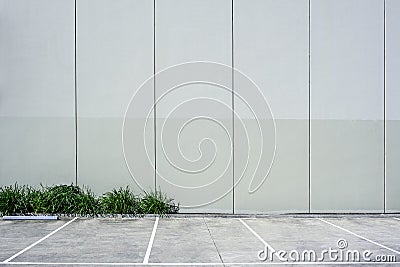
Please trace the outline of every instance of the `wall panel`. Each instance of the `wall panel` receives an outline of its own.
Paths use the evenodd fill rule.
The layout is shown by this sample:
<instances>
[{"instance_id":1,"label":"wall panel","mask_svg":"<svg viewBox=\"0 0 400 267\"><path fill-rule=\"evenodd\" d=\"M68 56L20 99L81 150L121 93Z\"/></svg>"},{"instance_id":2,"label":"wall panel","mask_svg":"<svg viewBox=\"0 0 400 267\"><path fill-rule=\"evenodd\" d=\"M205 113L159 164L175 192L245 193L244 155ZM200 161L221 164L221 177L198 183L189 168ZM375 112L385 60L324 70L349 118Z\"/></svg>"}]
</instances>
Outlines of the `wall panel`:
<instances>
[{"instance_id":1,"label":"wall panel","mask_svg":"<svg viewBox=\"0 0 400 267\"><path fill-rule=\"evenodd\" d=\"M156 104L157 120L157 187L172 197L179 200L185 211L194 212L202 211L219 212L232 212L232 195L231 188L233 180L232 174L231 147L230 137L232 133L231 108L231 92L209 84L199 83L189 84L174 91L167 91L174 85L197 80L214 82L224 84L230 88L231 80L231 71L221 65L208 68L206 64L191 64L187 66L182 65L157 76L155 80L156 98L161 100ZM231 65L231 0L173 0L171 1L156 1L156 72L177 64L194 61L208 61ZM187 121L196 116L203 118L191 122ZM210 117L216 120L207 119L203 117ZM221 75L214 74L221 71ZM160 98L164 93L166 97ZM182 151L178 149L181 144ZM178 135L181 128L182 134Z\"/></svg>"},{"instance_id":2,"label":"wall panel","mask_svg":"<svg viewBox=\"0 0 400 267\"><path fill-rule=\"evenodd\" d=\"M0 33L0 150L0 185L11 184L15 183L37 185L41 183L50 185L61 183L71 183L75 181L75 142L74 119L74 1L48 0L26 1L1 0L0 5L1 22Z\"/></svg>"},{"instance_id":3,"label":"wall panel","mask_svg":"<svg viewBox=\"0 0 400 267\"><path fill-rule=\"evenodd\" d=\"M234 23L234 67L249 76L259 88L268 103L258 102L259 95L252 85L244 83L241 74L235 75L234 90L248 102L249 106L257 112L256 116L249 116L246 111L246 104L240 97L235 97L235 111L238 115L235 119L235 181L237 185L235 192L235 212L239 213L282 212L286 211L299 212L308 212L308 1L287 0L281 1L254 1L236 0L235 4ZM271 130L274 126L271 120L275 121L276 132ZM267 103L270 105L273 116L268 111ZM274 142L276 145L276 153L273 159ZM257 185L261 185L257 191L251 192ZM270 174L266 172L272 163ZM261 132L258 131L258 122L261 126ZM247 156L250 161L246 169ZM246 130L241 130L242 122ZM249 187L254 176L253 184Z\"/></svg>"},{"instance_id":4,"label":"wall panel","mask_svg":"<svg viewBox=\"0 0 400 267\"><path fill-rule=\"evenodd\" d=\"M324 0L320 1L311 1L311 157L311 212L383 212L383 102L383 1L379 0L338 0Z\"/></svg>"},{"instance_id":5,"label":"wall panel","mask_svg":"<svg viewBox=\"0 0 400 267\"><path fill-rule=\"evenodd\" d=\"M79 183L89 185L97 193L102 193L116 187L130 185L135 191L139 191L139 185L144 189L149 190L154 188L154 171L150 163L144 155L142 128L146 115L146 108L152 106L153 96L152 87L147 87L140 91L139 87L146 79L150 78L153 72L153 6L152 1L140 0L78 0L77 14L78 29L77 34L78 106L78 173ZM143 94L141 104L136 111L128 114L127 131L130 135L125 141L127 161L132 169L132 173L138 184L134 182L127 168L123 152L122 132L125 112L132 96L139 91ZM154 131L149 129L150 134Z\"/></svg>"},{"instance_id":6,"label":"wall panel","mask_svg":"<svg viewBox=\"0 0 400 267\"><path fill-rule=\"evenodd\" d=\"M386 207L388 212L400 212L400 203L399 199L400 191L400 167L399 163L400 155L400 78L400 19L398 15L400 12L400 2L393 0L386 0L386 120L386 179Z\"/></svg>"}]
</instances>

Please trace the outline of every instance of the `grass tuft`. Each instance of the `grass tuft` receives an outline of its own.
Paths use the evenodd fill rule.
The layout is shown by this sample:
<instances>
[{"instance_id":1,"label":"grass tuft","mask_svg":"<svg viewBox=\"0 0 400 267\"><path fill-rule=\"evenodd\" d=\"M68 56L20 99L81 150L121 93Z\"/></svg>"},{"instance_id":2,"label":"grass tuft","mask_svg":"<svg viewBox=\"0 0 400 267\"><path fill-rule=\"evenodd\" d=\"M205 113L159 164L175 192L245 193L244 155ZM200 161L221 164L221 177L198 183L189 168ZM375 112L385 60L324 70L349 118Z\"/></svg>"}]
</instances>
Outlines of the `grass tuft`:
<instances>
[{"instance_id":1,"label":"grass tuft","mask_svg":"<svg viewBox=\"0 0 400 267\"><path fill-rule=\"evenodd\" d=\"M172 201L174 200L167 197L167 196L160 191L157 191L153 192L149 192L151 193L145 192L145 193L140 202L140 209L141 213L146 214L157 214L162 215L178 213L179 209L179 204L177 205Z\"/></svg>"},{"instance_id":2,"label":"grass tuft","mask_svg":"<svg viewBox=\"0 0 400 267\"><path fill-rule=\"evenodd\" d=\"M62 213L67 214L78 214L93 215L97 214L98 210L98 201L93 193L86 187L81 188L72 184L70 185L56 185L49 187L43 187L42 193L39 198L37 212L41 213L52 214L58 214Z\"/></svg>"},{"instance_id":3,"label":"grass tuft","mask_svg":"<svg viewBox=\"0 0 400 267\"><path fill-rule=\"evenodd\" d=\"M5 215L9 215L14 214L21 213L25 214L34 212L34 199L37 192L34 188L25 185L23 186L19 186L16 184L8 186L0 187L0 212Z\"/></svg>"},{"instance_id":4,"label":"grass tuft","mask_svg":"<svg viewBox=\"0 0 400 267\"><path fill-rule=\"evenodd\" d=\"M100 197L96 197L94 193L87 187L81 187L73 185L64 185L42 186L38 189L25 185L21 186L16 184L9 186L4 186L0 187L0 215L39 214L75 214L96 216L102 214L154 214L165 215L179 212L179 205L175 205L174 201L160 191L150 192L145 192L143 196L139 197L134 194L129 187L116 189L106 193Z\"/></svg>"},{"instance_id":5,"label":"grass tuft","mask_svg":"<svg viewBox=\"0 0 400 267\"><path fill-rule=\"evenodd\" d=\"M138 214L139 200L128 187L124 188L120 187L119 189L114 189L110 192L105 193L100 199L101 209L102 207L102 213L107 214Z\"/></svg>"}]
</instances>

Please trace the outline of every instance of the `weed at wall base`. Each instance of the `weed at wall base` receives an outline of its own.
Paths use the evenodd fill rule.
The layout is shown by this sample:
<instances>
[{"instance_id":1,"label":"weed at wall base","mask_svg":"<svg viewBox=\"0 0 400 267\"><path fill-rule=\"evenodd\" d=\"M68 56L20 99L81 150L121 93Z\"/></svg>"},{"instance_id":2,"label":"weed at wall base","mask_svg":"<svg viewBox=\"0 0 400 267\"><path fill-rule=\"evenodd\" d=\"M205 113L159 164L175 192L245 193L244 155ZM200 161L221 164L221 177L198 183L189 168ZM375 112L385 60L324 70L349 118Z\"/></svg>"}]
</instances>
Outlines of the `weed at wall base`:
<instances>
[{"instance_id":1,"label":"weed at wall base","mask_svg":"<svg viewBox=\"0 0 400 267\"><path fill-rule=\"evenodd\" d=\"M135 215L152 214L165 215L179 212L179 203L177 206L174 201L160 191L150 192L146 192L140 196L136 196L129 187L116 189L109 192L104 193L101 197L97 197L88 187L81 187L73 185L63 185L43 186L36 188L26 185L19 186L17 183L13 185L0 187L0 215L16 215L23 214L27 215L42 214L77 214L85 216L97 216L107 214L128 214Z\"/></svg>"}]
</instances>

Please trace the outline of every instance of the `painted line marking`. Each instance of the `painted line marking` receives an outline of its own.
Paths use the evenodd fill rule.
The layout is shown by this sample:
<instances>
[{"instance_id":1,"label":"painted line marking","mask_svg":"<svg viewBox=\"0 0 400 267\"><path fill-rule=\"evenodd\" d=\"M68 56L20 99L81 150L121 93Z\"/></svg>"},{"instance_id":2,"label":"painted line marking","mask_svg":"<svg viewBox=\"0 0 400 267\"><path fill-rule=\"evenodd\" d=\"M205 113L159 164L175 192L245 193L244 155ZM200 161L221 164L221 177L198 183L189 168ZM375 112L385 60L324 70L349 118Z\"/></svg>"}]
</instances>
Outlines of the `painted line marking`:
<instances>
[{"instance_id":1,"label":"painted line marking","mask_svg":"<svg viewBox=\"0 0 400 267\"><path fill-rule=\"evenodd\" d=\"M148 245L147 249L143 262L143 264L147 264L149 259L153 244L157 228L158 227L159 217L156 217L156 220L155 220L152 232Z\"/></svg>"},{"instance_id":2,"label":"painted line marking","mask_svg":"<svg viewBox=\"0 0 400 267\"><path fill-rule=\"evenodd\" d=\"M337 225L333 223L327 221L321 218L319 218L317 219L323 222L339 229L353 235L366 241L376 245L393 252L397 254L400 254L400 251L395 250L379 243L362 236L344 228Z\"/></svg>"},{"instance_id":3,"label":"painted line marking","mask_svg":"<svg viewBox=\"0 0 400 267\"><path fill-rule=\"evenodd\" d=\"M238 220L255 236L267 247L273 252L277 251L271 246L259 235L246 223L240 218L238 218Z\"/></svg>"},{"instance_id":4,"label":"painted line marking","mask_svg":"<svg viewBox=\"0 0 400 267\"><path fill-rule=\"evenodd\" d=\"M32 248L38 244L45 240L59 231L70 224L71 223L78 219L78 217L75 217L75 218L69 221L61 226L44 237L37 241L33 243L29 246L20 251L9 258L3 261L3 263L8 263L15 258Z\"/></svg>"},{"instance_id":5,"label":"painted line marking","mask_svg":"<svg viewBox=\"0 0 400 267\"><path fill-rule=\"evenodd\" d=\"M46 263L40 262L10 262L8 263L0 262L0 265L49 265L53 266L60 265L68 265L97 266L216 266L237 265L237 266L250 265L250 266L257 265L315 265L319 266L324 265L335 265L333 266L342 265L382 265L386 264L390 265L392 264L398 266L399 262L345 262L324 262L263 262L244 263L240 262L222 263L192 263L147 263L146 264L140 263L90 263L62 262L64 263L50 262Z\"/></svg>"},{"instance_id":6,"label":"painted line marking","mask_svg":"<svg viewBox=\"0 0 400 267\"><path fill-rule=\"evenodd\" d=\"M400 219L395 217L392 219L399 220L400 222Z\"/></svg>"}]
</instances>

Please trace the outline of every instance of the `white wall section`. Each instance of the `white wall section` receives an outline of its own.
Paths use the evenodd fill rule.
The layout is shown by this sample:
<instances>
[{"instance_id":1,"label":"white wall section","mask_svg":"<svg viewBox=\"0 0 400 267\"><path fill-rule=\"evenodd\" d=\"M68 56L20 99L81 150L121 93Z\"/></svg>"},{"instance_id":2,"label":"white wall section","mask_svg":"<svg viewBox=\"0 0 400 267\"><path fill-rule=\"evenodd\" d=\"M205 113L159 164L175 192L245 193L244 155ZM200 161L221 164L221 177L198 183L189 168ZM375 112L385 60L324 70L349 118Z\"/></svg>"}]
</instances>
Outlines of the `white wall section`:
<instances>
[{"instance_id":1,"label":"white wall section","mask_svg":"<svg viewBox=\"0 0 400 267\"><path fill-rule=\"evenodd\" d=\"M75 142L74 119L74 1L48 0L31 1L27 0L16 1L8 0L1 0L0 5L0 122L0 184L39 184L70 183L75 181Z\"/></svg>"},{"instance_id":2,"label":"white wall section","mask_svg":"<svg viewBox=\"0 0 400 267\"><path fill-rule=\"evenodd\" d=\"M79 183L89 185L97 192L104 192L114 187L125 186L131 184L133 188L138 189L126 166L123 151L122 128L125 112L131 98L145 80L151 77L153 73L153 2L144 0L78 0L77 5L77 72L78 142L78 175ZM139 145L143 138L138 137L125 140L127 161L135 165L134 174L135 178L142 181L141 185L147 190L154 188L154 172L143 156L145 150L140 150L136 141L140 139ZM141 125L145 115L144 111L140 113L130 112L127 117L127 133L140 133L142 129L136 129L137 125ZM153 105L153 88L147 88L141 103L144 107ZM150 148L149 153L154 152Z\"/></svg>"},{"instance_id":3,"label":"white wall section","mask_svg":"<svg viewBox=\"0 0 400 267\"><path fill-rule=\"evenodd\" d=\"M400 18L398 15L400 11L400 2L393 0L386 0L386 208L388 212L400 212L400 202L398 199L400 192L400 165L398 164L400 156L400 76Z\"/></svg>"},{"instance_id":4,"label":"white wall section","mask_svg":"<svg viewBox=\"0 0 400 267\"><path fill-rule=\"evenodd\" d=\"M259 88L273 113L273 119L269 113L261 112L258 116L258 122L264 126L266 130L261 135L257 135L257 119L245 115L246 105L236 97L235 102L235 111L241 116L250 136L248 145L244 145L246 131L240 131L240 121L236 118L235 125L235 179L238 183L235 192L235 209L237 213L250 212L280 212L284 211L303 212L308 212L308 0L254 1L250 4L244 0L237 0L234 7L234 67L250 77ZM240 82L240 77L235 77L234 90L248 101L254 100L258 95ZM252 193L248 186L254 177L255 184L263 183L259 190ZM265 148L258 166L257 152L261 152L261 139ZM250 157L250 163L245 172L241 177L248 153ZM271 119L275 120L276 133L269 131L273 126ZM273 158L274 140L276 144L276 154ZM273 159L272 166L270 173L266 173ZM251 103L252 108L263 108ZM249 145L250 152L246 153Z\"/></svg>"},{"instance_id":5,"label":"white wall section","mask_svg":"<svg viewBox=\"0 0 400 267\"><path fill-rule=\"evenodd\" d=\"M400 104L399 86L400 56L400 1L392 0L78 0L0 0L0 185L74 183L90 186L97 194L122 186L129 186L137 192L160 190L179 202L184 212L255 213L316 212L399 212L400 174L399 164Z\"/></svg>"},{"instance_id":6,"label":"white wall section","mask_svg":"<svg viewBox=\"0 0 400 267\"><path fill-rule=\"evenodd\" d=\"M384 23L383 0L322 0L320 1L311 1L311 188L311 211L318 212L340 211L345 212L383 212L384 196L383 161L384 79L384 40Z\"/></svg>"}]
</instances>

